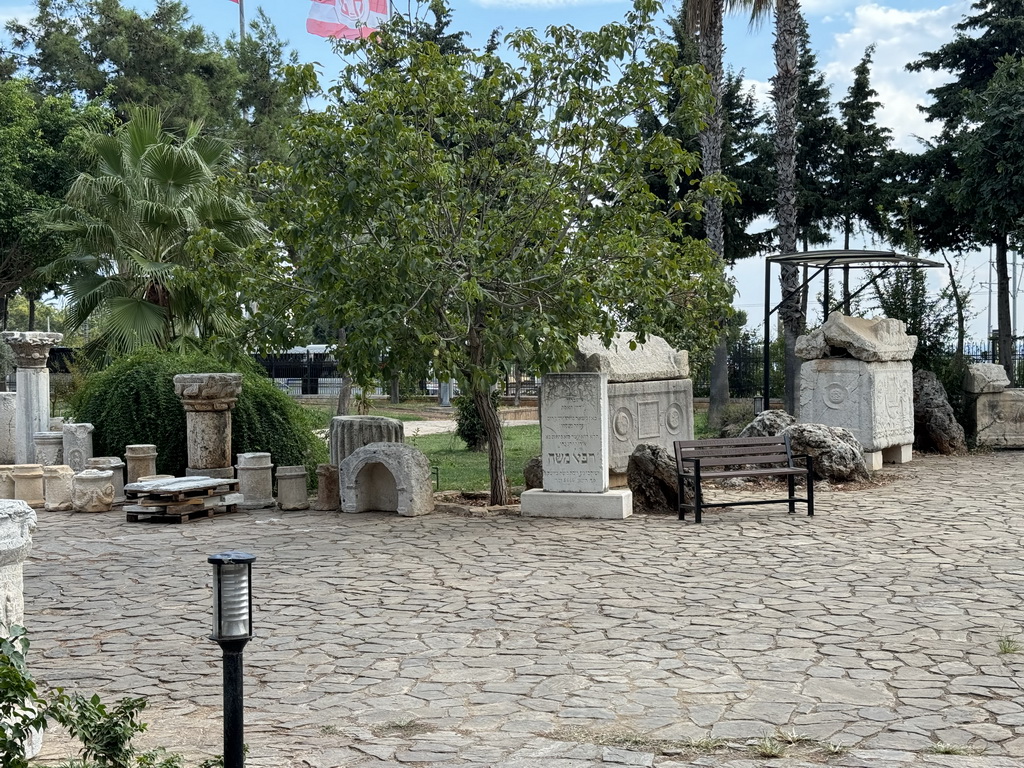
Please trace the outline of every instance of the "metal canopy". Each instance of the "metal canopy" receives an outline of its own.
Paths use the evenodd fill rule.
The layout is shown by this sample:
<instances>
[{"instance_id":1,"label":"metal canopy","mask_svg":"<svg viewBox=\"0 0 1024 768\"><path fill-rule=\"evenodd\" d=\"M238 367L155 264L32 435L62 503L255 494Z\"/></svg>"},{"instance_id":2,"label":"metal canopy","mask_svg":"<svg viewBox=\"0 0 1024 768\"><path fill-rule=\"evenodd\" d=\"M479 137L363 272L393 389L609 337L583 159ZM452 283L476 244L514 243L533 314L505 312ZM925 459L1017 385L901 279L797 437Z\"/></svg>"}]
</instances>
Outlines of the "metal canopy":
<instances>
[{"instance_id":1,"label":"metal canopy","mask_svg":"<svg viewBox=\"0 0 1024 768\"><path fill-rule=\"evenodd\" d=\"M770 317L788 301L796 296L814 279L824 271L826 277L823 295L823 308L825 320L832 310L828 274L832 269L842 269L844 274L844 285L848 287L849 269L877 269L876 278L895 268L907 267L916 268L929 268L945 266L941 263L892 251L834 249L785 253L770 256L765 259L765 305L763 361L763 402L766 409L770 401ZM771 270L773 264L806 268L815 270L793 291L787 294L783 292L781 300L775 307L771 308ZM859 294L875 281L873 280L847 296L847 300Z\"/></svg>"}]
</instances>

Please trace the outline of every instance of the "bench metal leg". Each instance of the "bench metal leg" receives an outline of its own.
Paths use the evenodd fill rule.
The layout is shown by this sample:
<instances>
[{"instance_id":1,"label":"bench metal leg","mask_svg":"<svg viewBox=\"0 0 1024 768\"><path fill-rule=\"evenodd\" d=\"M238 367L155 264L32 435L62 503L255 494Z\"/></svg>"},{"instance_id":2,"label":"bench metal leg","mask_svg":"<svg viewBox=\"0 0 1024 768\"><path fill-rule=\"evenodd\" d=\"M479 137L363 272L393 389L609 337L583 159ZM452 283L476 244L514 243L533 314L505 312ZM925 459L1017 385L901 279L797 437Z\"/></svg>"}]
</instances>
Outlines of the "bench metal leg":
<instances>
[{"instance_id":1,"label":"bench metal leg","mask_svg":"<svg viewBox=\"0 0 1024 768\"><path fill-rule=\"evenodd\" d=\"M787 475L789 499L788 500L789 514L795 514L795 476L794 474Z\"/></svg>"},{"instance_id":2,"label":"bench metal leg","mask_svg":"<svg viewBox=\"0 0 1024 768\"><path fill-rule=\"evenodd\" d=\"M700 466L699 461L695 463L694 490L694 501L695 523L700 524L702 521L702 509L703 499Z\"/></svg>"},{"instance_id":3,"label":"bench metal leg","mask_svg":"<svg viewBox=\"0 0 1024 768\"><path fill-rule=\"evenodd\" d=\"M685 495L686 479L682 473L677 473L678 481L677 511L679 520L685 520Z\"/></svg>"},{"instance_id":4,"label":"bench metal leg","mask_svg":"<svg viewBox=\"0 0 1024 768\"><path fill-rule=\"evenodd\" d=\"M806 461L807 467L807 516L814 516L814 493L813 486L814 482L813 461L809 456Z\"/></svg>"}]
</instances>

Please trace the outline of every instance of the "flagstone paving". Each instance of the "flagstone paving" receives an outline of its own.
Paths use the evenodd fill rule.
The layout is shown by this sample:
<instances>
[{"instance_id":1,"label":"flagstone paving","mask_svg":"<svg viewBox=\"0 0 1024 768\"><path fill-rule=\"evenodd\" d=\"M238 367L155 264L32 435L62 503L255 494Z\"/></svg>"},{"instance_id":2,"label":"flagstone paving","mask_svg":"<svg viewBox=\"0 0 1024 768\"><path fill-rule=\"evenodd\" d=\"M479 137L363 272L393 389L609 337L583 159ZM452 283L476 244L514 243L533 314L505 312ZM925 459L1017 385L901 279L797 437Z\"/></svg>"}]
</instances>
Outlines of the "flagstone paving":
<instances>
[{"instance_id":1,"label":"flagstone paving","mask_svg":"<svg viewBox=\"0 0 1024 768\"><path fill-rule=\"evenodd\" d=\"M208 554L232 548L253 552L256 637L245 651L248 766L582 768L598 765L749 768L766 764L747 745L775 732L816 740L789 748L790 757L770 764L791 767L821 763L872 767L1007 768L1024 763L1024 653L1000 653L1024 642L1024 453L1005 452L963 457L920 457L895 471L897 482L818 494L816 517L788 516L783 505L709 512L702 527L659 516L600 521L478 517L254 511L178 526L126 523L120 514L41 513L33 554L25 569L26 621L32 641L31 668L49 684L105 697L148 696L146 745L161 744L193 756L221 752L219 650L209 639L210 597ZM69 755L69 742L52 733L43 750L48 761ZM936 744L968 745L968 755L936 754ZM721 748L706 753L684 746L692 739L707 747L721 739ZM842 755L828 755L826 744L849 747Z\"/></svg>"}]
</instances>

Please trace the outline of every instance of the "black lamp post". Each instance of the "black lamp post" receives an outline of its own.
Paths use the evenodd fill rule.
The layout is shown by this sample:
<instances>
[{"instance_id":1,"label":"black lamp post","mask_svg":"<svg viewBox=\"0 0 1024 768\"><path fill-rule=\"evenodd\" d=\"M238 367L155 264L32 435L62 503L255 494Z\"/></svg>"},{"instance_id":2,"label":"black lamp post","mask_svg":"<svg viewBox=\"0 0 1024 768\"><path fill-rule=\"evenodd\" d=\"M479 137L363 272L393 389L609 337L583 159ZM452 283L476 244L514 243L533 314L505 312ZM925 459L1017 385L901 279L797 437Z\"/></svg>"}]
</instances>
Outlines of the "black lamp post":
<instances>
[{"instance_id":1,"label":"black lamp post","mask_svg":"<svg viewBox=\"0 0 1024 768\"><path fill-rule=\"evenodd\" d=\"M244 729L242 652L252 635L251 567L256 558L250 554L234 550L209 556L207 561L213 565L213 633L210 638L219 644L223 653L224 743L224 768L244 768Z\"/></svg>"}]
</instances>

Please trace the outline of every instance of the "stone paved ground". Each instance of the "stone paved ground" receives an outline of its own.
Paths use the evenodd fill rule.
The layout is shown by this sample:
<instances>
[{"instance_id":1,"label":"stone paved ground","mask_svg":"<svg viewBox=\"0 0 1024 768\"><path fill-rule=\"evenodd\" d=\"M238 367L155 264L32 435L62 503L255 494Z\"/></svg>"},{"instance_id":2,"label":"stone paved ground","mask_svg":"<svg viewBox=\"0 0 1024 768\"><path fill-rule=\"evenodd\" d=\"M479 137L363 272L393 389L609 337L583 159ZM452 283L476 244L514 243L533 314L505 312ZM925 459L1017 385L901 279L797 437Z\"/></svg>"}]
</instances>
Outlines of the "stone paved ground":
<instances>
[{"instance_id":1,"label":"stone paved ground","mask_svg":"<svg viewBox=\"0 0 1024 768\"><path fill-rule=\"evenodd\" d=\"M394 768L398 766L529 768L624 766L751 768L767 762L747 751L747 742L781 731L852 748L835 758L810 744L791 748L787 767L817 762L869 767L1002 768L1024 764L1024 653L1000 653L1000 638L1024 638L1024 491L1024 454L1006 452L960 458L916 457L894 484L820 494L817 517L787 516L784 507L748 507L709 513L702 527L665 518L595 521L360 514L254 512L180 526L128 524L117 514L40 513L35 549L26 569L26 620L33 641L32 668L50 683L105 696L146 695L151 728L144 740L196 755L220 752L220 659L209 634L209 554L234 547L254 553L257 637L246 650L249 766ZM935 743L968 744L983 757L934 754ZM723 747L705 754L682 743L721 738ZM49 760L69 753L58 734L43 749Z\"/></svg>"}]
</instances>

